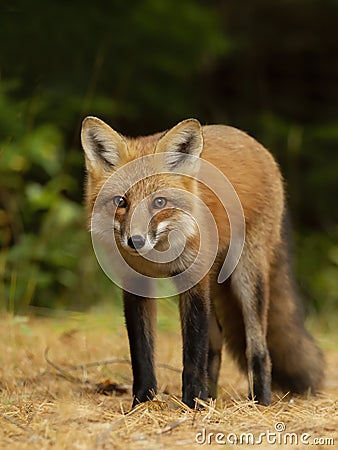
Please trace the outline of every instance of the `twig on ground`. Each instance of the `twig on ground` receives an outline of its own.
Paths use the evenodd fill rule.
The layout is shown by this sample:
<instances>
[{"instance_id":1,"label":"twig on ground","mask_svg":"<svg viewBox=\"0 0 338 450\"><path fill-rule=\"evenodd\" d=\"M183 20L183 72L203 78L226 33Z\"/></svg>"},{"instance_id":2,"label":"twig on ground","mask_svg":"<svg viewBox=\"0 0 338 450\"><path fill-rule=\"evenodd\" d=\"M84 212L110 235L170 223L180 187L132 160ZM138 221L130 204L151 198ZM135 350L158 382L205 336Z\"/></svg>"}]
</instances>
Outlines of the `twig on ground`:
<instances>
[{"instance_id":1,"label":"twig on ground","mask_svg":"<svg viewBox=\"0 0 338 450\"><path fill-rule=\"evenodd\" d=\"M77 365L68 366L68 370L79 370L84 368L94 367L113 364L126 364L131 365L131 361L130 360L126 358L122 359L118 358L110 358L112 359L101 360L88 363L84 363ZM181 369L179 369L171 365L164 363L158 363L156 366L159 368L163 368L169 370L179 373L181 373Z\"/></svg>"},{"instance_id":2,"label":"twig on ground","mask_svg":"<svg viewBox=\"0 0 338 450\"><path fill-rule=\"evenodd\" d=\"M67 370L61 367L49 359L48 355L49 351L49 346L45 350L44 355L46 362L57 371L59 375L71 382L79 384L84 384L84 382L78 378L70 374L69 371L82 370L86 369L90 367L97 367L112 364L127 364L131 365L131 360L124 358L114 358L103 360L96 361L88 363L84 363L77 365L72 365L66 366ZM157 366L158 367L173 371L181 374L181 370L171 365L164 363L158 363ZM42 374L46 374L46 372Z\"/></svg>"},{"instance_id":3,"label":"twig on ground","mask_svg":"<svg viewBox=\"0 0 338 450\"><path fill-rule=\"evenodd\" d=\"M69 381L70 381L77 384L83 384L83 382L79 379L70 374L62 368L53 362L48 358L49 347L48 346L45 350L44 355L46 362L51 366L63 377Z\"/></svg>"},{"instance_id":4,"label":"twig on ground","mask_svg":"<svg viewBox=\"0 0 338 450\"><path fill-rule=\"evenodd\" d=\"M129 359L111 358L113 359L101 360L88 363L84 363L77 365L67 366L68 370L72 371L73 370L82 370L83 368L96 367L112 364L127 364L131 365L131 363Z\"/></svg>"},{"instance_id":5,"label":"twig on ground","mask_svg":"<svg viewBox=\"0 0 338 450\"><path fill-rule=\"evenodd\" d=\"M164 363L159 363L158 362L157 367L166 369L179 373L183 372L182 371L182 370L175 367L171 365Z\"/></svg>"},{"instance_id":6,"label":"twig on ground","mask_svg":"<svg viewBox=\"0 0 338 450\"><path fill-rule=\"evenodd\" d=\"M112 382L110 380L106 380L102 382L98 383L93 383L89 381L84 381L77 378L72 375L49 359L48 356L49 348L47 347L45 351L45 358L46 362L54 368L58 373L61 376L68 381L77 384L85 385L90 387L90 389L93 389L95 393L105 394L106 395L110 393L114 392L121 395L127 392L129 388L128 386ZM75 368L82 368L82 369L87 367L87 365L82 365ZM97 363L94 365L98 365Z\"/></svg>"},{"instance_id":7,"label":"twig on ground","mask_svg":"<svg viewBox=\"0 0 338 450\"><path fill-rule=\"evenodd\" d=\"M21 429L32 434L35 433L31 428L22 424L18 421L10 416L6 415L7 414L0 413L0 417L16 426Z\"/></svg>"},{"instance_id":8,"label":"twig on ground","mask_svg":"<svg viewBox=\"0 0 338 450\"><path fill-rule=\"evenodd\" d=\"M94 367L112 364L124 363L131 364L129 359L116 358L86 363L78 365L66 366L66 370L55 363L48 357L49 347L47 347L44 352L44 356L47 363L56 370L58 375L71 382L76 384L85 385L92 387L96 393L107 394L114 392L121 395L127 392L129 388L128 386L106 380L99 383L92 383L87 380L82 380L70 374L69 371L74 370L85 370L86 373L89 367ZM164 363L159 363L157 366L180 373L181 371L175 367Z\"/></svg>"}]
</instances>

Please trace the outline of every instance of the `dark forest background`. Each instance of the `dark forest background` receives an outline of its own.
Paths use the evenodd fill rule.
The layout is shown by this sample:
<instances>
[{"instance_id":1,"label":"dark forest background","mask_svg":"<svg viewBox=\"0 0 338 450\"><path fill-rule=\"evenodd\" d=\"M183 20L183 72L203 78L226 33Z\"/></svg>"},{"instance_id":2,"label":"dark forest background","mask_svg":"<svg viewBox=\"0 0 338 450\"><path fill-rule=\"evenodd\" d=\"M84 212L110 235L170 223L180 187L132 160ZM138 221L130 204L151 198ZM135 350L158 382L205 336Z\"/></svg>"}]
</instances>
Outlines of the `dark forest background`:
<instances>
[{"instance_id":1,"label":"dark forest background","mask_svg":"<svg viewBox=\"0 0 338 450\"><path fill-rule=\"evenodd\" d=\"M338 0L189 0L69 1L13 0L0 2L0 307L16 313L55 307L82 309L97 302L114 298L119 293L98 267L85 226L83 206L84 161L79 139L80 122L87 115L97 115L124 134L137 136L169 128L181 119L195 117L203 123L223 123L244 129L270 149L280 163L286 182L294 230L295 271L303 293L313 310L328 313L337 312L338 292Z\"/></svg>"}]
</instances>

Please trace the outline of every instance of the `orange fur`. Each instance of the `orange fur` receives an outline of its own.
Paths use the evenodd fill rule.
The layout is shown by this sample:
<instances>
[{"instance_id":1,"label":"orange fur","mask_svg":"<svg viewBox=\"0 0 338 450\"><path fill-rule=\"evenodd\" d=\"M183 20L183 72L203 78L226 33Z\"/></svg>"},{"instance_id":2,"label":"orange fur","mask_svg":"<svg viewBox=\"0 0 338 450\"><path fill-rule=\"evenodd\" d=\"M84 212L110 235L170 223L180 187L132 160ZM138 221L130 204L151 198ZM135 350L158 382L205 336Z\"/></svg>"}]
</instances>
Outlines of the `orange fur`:
<instances>
[{"instance_id":1,"label":"orange fur","mask_svg":"<svg viewBox=\"0 0 338 450\"><path fill-rule=\"evenodd\" d=\"M190 120L182 122L167 132L134 139L122 137L97 118L85 119L82 135L88 175L86 194L89 218L99 191L111 174L128 163L146 155L162 154L184 145L180 150L200 157L218 168L229 180L237 193L243 208L246 230L246 238L242 256L231 278L222 285L217 284L217 275L229 245L230 235L229 223L226 212L216 195L206 186L192 178L171 173L155 175L150 179L142 180L124 194L132 208L115 212L121 228L129 226L128 213L144 198L161 189L174 188L196 194L209 207L218 229L218 254L213 267L198 287L198 296L202 291L207 300L211 297L211 310L206 313L209 321L209 387L211 395L215 395L223 338L243 369L254 373L254 385L251 389L251 396L256 395L261 403L268 404L271 367L273 380L285 389L302 392L309 388L314 392L319 388L323 374L321 353L305 330L297 306L296 294L292 286L288 258L282 233L285 214L285 203L283 183L279 168L273 157L262 145L242 131L227 126L215 125L200 127L198 121ZM185 261L180 265L169 264L165 266L145 261L141 256L132 254L121 244L120 249L126 261L139 272L152 276L170 276L184 268ZM168 230L182 227L184 216L182 212L169 209L158 212L153 219L155 227L164 222L169 223ZM199 250L199 234L187 235L186 260L192 261ZM196 205L187 203L191 213ZM216 238L209 234L209 243ZM159 249L165 248L159 241Z\"/></svg>"}]
</instances>

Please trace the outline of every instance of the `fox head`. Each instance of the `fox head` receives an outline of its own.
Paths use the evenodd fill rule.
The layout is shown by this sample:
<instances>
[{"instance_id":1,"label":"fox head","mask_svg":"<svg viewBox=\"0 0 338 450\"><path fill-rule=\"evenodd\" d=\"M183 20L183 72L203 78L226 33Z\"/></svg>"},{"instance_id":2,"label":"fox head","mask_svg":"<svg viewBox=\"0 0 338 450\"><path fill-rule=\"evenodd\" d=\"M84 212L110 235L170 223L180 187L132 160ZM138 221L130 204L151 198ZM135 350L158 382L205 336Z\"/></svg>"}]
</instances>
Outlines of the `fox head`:
<instances>
[{"instance_id":1,"label":"fox head","mask_svg":"<svg viewBox=\"0 0 338 450\"><path fill-rule=\"evenodd\" d=\"M176 258L182 249L182 242L192 238L196 240L198 232L194 218L198 185L194 177L198 173L200 157L203 147L203 137L200 123L194 119L184 120L165 133L134 139L126 138L115 131L100 119L88 116L83 122L81 136L82 144L85 154L87 173L87 201L90 218L94 209L100 211L105 218L101 223L99 232L103 234L114 231L117 244L123 251L136 256L154 251L156 261L156 252L170 252L169 259Z\"/></svg>"}]
</instances>

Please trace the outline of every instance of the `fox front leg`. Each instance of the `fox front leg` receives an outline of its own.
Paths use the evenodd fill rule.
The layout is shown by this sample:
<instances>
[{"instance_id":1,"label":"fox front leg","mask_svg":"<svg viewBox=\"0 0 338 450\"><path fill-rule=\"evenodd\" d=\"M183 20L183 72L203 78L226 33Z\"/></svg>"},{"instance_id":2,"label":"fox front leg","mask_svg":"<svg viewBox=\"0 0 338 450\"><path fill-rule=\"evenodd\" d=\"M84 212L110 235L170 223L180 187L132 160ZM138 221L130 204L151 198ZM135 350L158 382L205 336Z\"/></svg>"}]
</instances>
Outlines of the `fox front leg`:
<instances>
[{"instance_id":1,"label":"fox front leg","mask_svg":"<svg viewBox=\"0 0 338 450\"><path fill-rule=\"evenodd\" d=\"M133 375L133 407L139 403L152 399L157 390L157 384L154 367L154 332L156 317L156 301L151 298L140 297L124 291L123 295L125 319L128 333Z\"/></svg>"},{"instance_id":2,"label":"fox front leg","mask_svg":"<svg viewBox=\"0 0 338 450\"><path fill-rule=\"evenodd\" d=\"M208 331L209 305L209 295L208 290L202 285L197 285L192 289L180 295L180 309L183 344L183 362L182 385L182 401L191 408L195 408L195 398L199 398L206 401L208 396L207 375L208 351Z\"/></svg>"}]
</instances>

